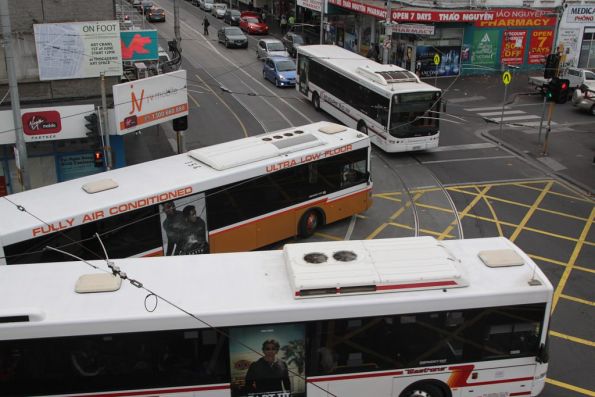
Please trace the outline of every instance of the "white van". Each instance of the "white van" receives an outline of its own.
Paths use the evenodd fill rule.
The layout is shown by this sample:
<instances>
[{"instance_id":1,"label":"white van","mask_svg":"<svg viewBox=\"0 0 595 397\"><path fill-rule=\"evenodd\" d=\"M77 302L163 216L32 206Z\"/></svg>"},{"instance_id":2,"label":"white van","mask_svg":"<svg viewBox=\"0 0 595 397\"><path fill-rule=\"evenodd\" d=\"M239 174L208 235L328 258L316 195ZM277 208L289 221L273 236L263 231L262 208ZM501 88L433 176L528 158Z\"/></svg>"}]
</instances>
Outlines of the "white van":
<instances>
[{"instance_id":1,"label":"white van","mask_svg":"<svg viewBox=\"0 0 595 397\"><path fill-rule=\"evenodd\" d=\"M199 6L202 10L210 12L212 10L214 2L214 0L199 0Z\"/></svg>"}]
</instances>

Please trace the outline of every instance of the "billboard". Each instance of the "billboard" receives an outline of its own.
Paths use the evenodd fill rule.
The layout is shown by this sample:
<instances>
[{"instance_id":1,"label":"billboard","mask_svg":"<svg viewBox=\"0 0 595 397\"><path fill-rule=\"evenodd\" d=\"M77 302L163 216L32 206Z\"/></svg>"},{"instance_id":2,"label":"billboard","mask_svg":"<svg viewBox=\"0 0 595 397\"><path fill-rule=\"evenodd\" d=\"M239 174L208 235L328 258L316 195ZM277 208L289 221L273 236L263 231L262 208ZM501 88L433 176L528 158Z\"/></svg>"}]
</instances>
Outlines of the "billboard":
<instances>
[{"instance_id":1,"label":"billboard","mask_svg":"<svg viewBox=\"0 0 595 397\"><path fill-rule=\"evenodd\" d=\"M87 138L84 115L85 116L95 111L94 105L76 105L72 106L63 106L40 108L33 108L21 109L23 129L23 134L26 142L34 142L65 139ZM14 126L13 114L12 110L0 111L0 122L3 127L0 131L0 144L12 144L16 142Z\"/></svg>"},{"instance_id":2,"label":"billboard","mask_svg":"<svg viewBox=\"0 0 595 397\"><path fill-rule=\"evenodd\" d=\"M122 59L124 61L133 61L156 60L158 59L158 36L156 30L135 30L133 31L125 31L121 32L120 36Z\"/></svg>"},{"instance_id":3,"label":"billboard","mask_svg":"<svg viewBox=\"0 0 595 397\"><path fill-rule=\"evenodd\" d=\"M503 32L503 36L501 52L501 64L507 64L518 65L523 63L527 32L526 30L507 30Z\"/></svg>"},{"instance_id":4,"label":"billboard","mask_svg":"<svg viewBox=\"0 0 595 397\"><path fill-rule=\"evenodd\" d=\"M416 46L416 72L418 72L420 77L440 77L455 76L460 73L460 62L461 48L458 46ZM440 57L440 63L436 66L433 59L437 53Z\"/></svg>"},{"instance_id":5,"label":"billboard","mask_svg":"<svg viewBox=\"0 0 595 397\"><path fill-rule=\"evenodd\" d=\"M122 61L120 45L120 30L118 21L91 21L87 22L57 23L53 24L34 24L34 31L40 80L44 81L51 80L86 78L97 77L103 72L107 76L122 76Z\"/></svg>"},{"instance_id":6,"label":"billboard","mask_svg":"<svg viewBox=\"0 0 595 397\"><path fill-rule=\"evenodd\" d=\"M179 70L173 72L113 86L114 110L116 129L116 133L121 135L165 122L188 114L187 81L186 70Z\"/></svg>"},{"instance_id":7,"label":"billboard","mask_svg":"<svg viewBox=\"0 0 595 397\"><path fill-rule=\"evenodd\" d=\"M475 31L473 37L473 42L471 52L471 63L475 65L492 65L496 63L497 46L499 42L498 31L484 30Z\"/></svg>"},{"instance_id":8,"label":"billboard","mask_svg":"<svg viewBox=\"0 0 595 397\"><path fill-rule=\"evenodd\" d=\"M545 64L545 59L552 51L554 32L553 30L535 30L531 32L529 46L528 64Z\"/></svg>"}]
</instances>

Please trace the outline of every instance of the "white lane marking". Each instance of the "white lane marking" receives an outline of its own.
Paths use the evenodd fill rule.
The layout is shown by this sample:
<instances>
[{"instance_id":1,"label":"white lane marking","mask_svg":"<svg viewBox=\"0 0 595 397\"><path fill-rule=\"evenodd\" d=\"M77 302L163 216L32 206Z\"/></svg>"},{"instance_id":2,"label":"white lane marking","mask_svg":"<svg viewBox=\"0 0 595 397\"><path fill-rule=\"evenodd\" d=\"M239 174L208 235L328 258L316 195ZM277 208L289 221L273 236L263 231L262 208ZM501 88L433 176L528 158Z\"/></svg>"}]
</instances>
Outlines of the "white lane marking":
<instances>
[{"instance_id":1,"label":"white lane marking","mask_svg":"<svg viewBox=\"0 0 595 397\"><path fill-rule=\"evenodd\" d=\"M520 120L539 119L542 117L535 115L525 114L527 115L519 116L514 116L501 118L499 117L496 118L494 117L490 119L497 122L499 122L513 121Z\"/></svg>"},{"instance_id":2,"label":"white lane marking","mask_svg":"<svg viewBox=\"0 0 595 397\"><path fill-rule=\"evenodd\" d=\"M427 152L442 152L447 151L468 150L472 150L488 148L496 147L499 145L492 143L476 143L474 144L455 145L445 146L441 146L432 149L428 149Z\"/></svg>"},{"instance_id":3,"label":"white lane marking","mask_svg":"<svg viewBox=\"0 0 595 397\"><path fill-rule=\"evenodd\" d=\"M495 110L502 110L502 106L495 106L491 107L487 107L471 108L464 108L463 110L470 112L475 112ZM509 106L505 106L504 109L511 109L511 107Z\"/></svg>"},{"instance_id":4,"label":"white lane marking","mask_svg":"<svg viewBox=\"0 0 595 397\"><path fill-rule=\"evenodd\" d=\"M521 123L523 126L534 127L539 127L540 123L539 121L530 121ZM542 128L547 128L547 120L544 120L542 126L544 127ZM556 125L559 123L552 121L551 120L551 125Z\"/></svg>"},{"instance_id":5,"label":"white lane marking","mask_svg":"<svg viewBox=\"0 0 595 397\"><path fill-rule=\"evenodd\" d=\"M502 115L502 111L496 112L498 111L493 111L495 112L488 112L478 113L478 115L483 116L498 116ZM519 110L505 110L504 113L505 115L516 114L527 114L523 111Z\"/></svg>"},{"instance_id":6,"label":"white lane marking","mask_svg":"<svg viewBox=\"0 0 595 397\"><path fill-rule=\"evenodd\" d=\"M471 97L465 97L457 98L449 99L451 98L446 98L447 103L457 103L472 102L476 101L485 100L486 98L482 96L473 96Z\"/></svg>"},{"instance_id":7,"label":"white lane marking","mask_svg":"<svg viewBox=\"0 0 595 397\"><path fill-rule=\"evenodd\" d=\"M516 158L515 156L509 155L505 155L501 156L484 157L474 158L469 158L455 159L439 160L423 161L420 163L424 164L441 163L454 162L475 161L481 161L490 160L503 159Z\"/></svg>"}]
</instances>

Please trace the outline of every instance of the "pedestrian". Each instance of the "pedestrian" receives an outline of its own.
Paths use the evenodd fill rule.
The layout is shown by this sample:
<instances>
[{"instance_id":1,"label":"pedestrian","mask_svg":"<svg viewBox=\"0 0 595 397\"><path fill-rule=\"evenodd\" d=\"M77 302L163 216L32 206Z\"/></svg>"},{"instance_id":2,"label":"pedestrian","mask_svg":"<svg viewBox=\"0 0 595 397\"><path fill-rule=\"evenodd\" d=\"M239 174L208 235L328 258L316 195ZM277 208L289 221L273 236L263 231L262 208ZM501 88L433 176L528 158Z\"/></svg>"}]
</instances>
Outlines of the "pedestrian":
<instances>
[{"instance_id":1,"label":"pedestrian","mask_svg":"<svg viewBox=\"0 0 595 397\"><path fill-rule=\"evenodd\" d=\"M286 33L287 29L287 20L285 15L284 13L281 17L280 22L281 33L284 34Z\"/></svg>"},{"instance_id":2,"label":"pedestrian","mask_svg":"<svg viewBox=\"0 0 595 397\"><path fill-rule=\"evenodd\" d=\"M366 54L366 57L370 59L376 60L377 56L378 56L377 49L378 48L377 44L373 43L371 43Z\"/></svg>"},{"instance_id":3,"label":"pedestrian","mask_svg":"<svg viewBox=\"0 0 595 397\"><path fill-rule=\"evenodd\" d=\"M208 28L210 25L210 23L206 15L205 14L203 21L202 26L203 24L203 34L206 36L210 35L209 34Z\"/></svg>"},{"instance_id":4,"label":"pedestrian","mask_svg":"<svg viewBox=\"0 0 595 397\"><path fill-rule=\"evenodd\" d=\"M263 9L261 14L262 22L265 22L266 24L266 13L264 9Z\"/></svg>"},{"instance_id":5,"label":"pedestrian","mask_svg":"<svg viewBox=\"0 0 595 397\"><path fill-rule=\"evenodd\" d=\"M295 23L295 17L292 15L290 15L288 19L288 23L289 31L292 31Z\"/></svg>"}]
</instances>

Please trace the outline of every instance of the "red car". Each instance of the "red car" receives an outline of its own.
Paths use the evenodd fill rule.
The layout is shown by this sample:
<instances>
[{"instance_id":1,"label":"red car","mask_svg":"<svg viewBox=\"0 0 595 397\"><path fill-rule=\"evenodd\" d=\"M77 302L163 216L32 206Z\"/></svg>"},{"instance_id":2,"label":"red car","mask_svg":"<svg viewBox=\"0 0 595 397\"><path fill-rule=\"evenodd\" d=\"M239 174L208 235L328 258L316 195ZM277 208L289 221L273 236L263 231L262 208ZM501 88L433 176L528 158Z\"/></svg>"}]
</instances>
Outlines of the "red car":
<instances>
[{"instance_id":1,"label":"red car","mask_svg":"<svg viewBox=\"0 0 595 397\"><path fill-rule=\"evenodd\" d=\"M249 34L267 34L269 29L268 25L256 16L248 15L242 15L239 22L239 26L241 29Z\"/></svg>"}]
</instances>

